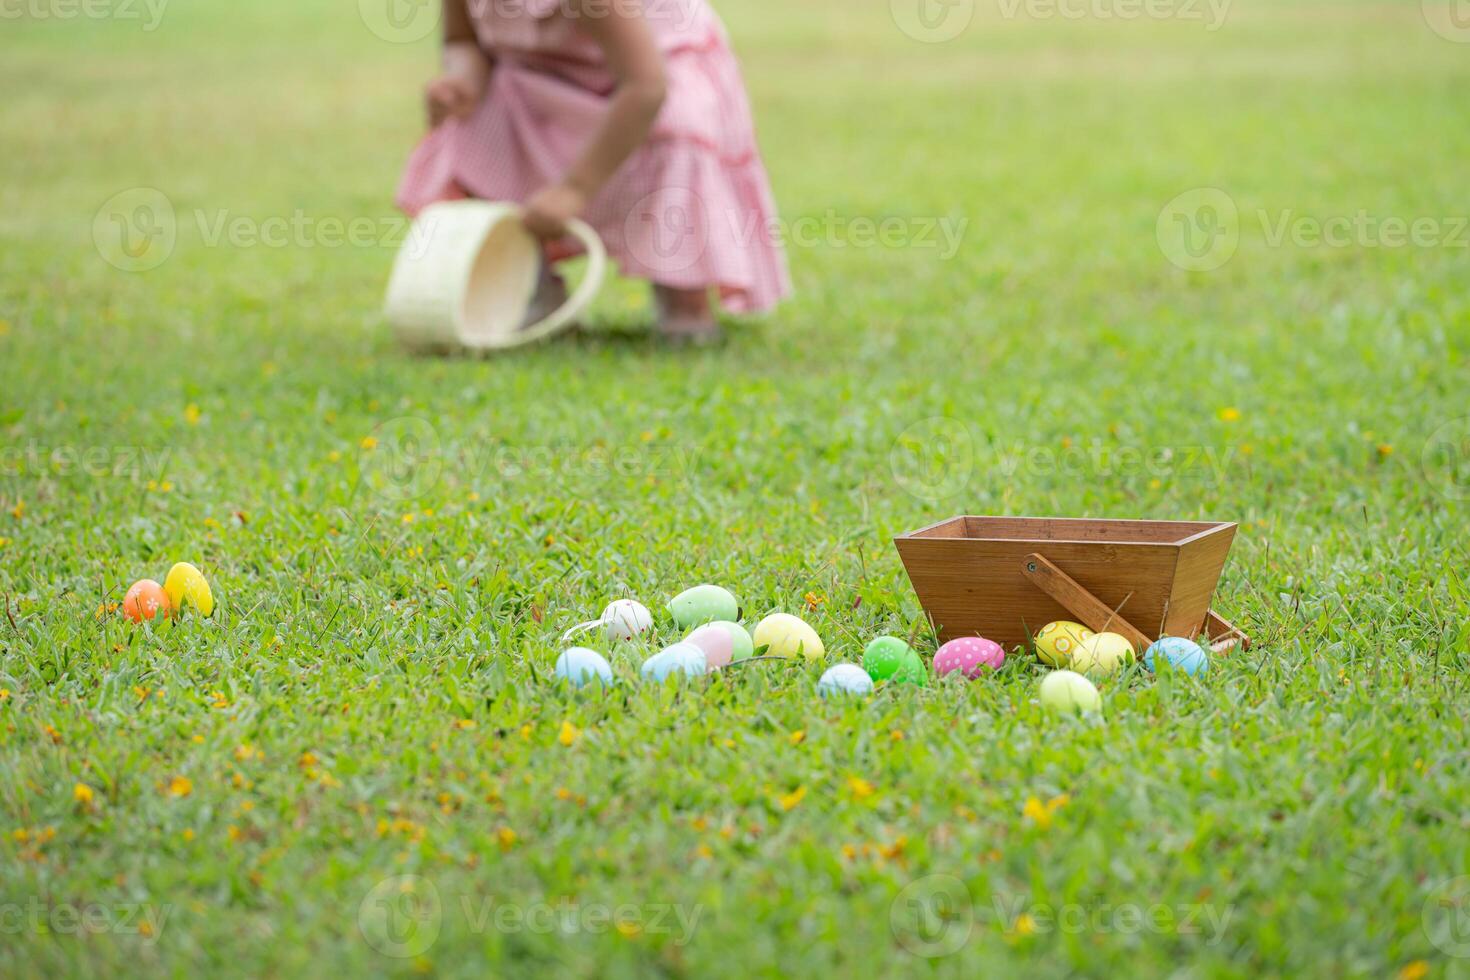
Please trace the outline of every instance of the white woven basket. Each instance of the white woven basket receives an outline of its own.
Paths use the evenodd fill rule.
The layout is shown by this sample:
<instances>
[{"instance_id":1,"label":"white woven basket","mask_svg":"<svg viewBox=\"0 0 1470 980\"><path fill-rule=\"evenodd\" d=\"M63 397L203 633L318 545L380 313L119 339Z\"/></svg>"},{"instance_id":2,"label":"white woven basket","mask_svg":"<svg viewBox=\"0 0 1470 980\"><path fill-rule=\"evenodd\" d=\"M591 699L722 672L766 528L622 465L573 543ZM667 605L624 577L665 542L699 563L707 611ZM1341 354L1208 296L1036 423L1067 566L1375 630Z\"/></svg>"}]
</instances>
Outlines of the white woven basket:
<instances>
[{"instance_id":1,"label":"white woven basket","mask_svg":"<svg viewBox=\"0 0 1470 980\"><path fill-rule=\"evenodd\" d=\"M562 306L534 324L523 325L537 282L541 247L523 225L520 208L513 204L481 201L455 201L430 205L418 215L395 261L385 301L385 314L400 342L417 349L490 351L515 347L547 337L569 325L591 302L602 284L607 257L601 240L589 226L574 218L567 228L586 248L588 263L581 282Z\"/></svg>"}]
</instances>

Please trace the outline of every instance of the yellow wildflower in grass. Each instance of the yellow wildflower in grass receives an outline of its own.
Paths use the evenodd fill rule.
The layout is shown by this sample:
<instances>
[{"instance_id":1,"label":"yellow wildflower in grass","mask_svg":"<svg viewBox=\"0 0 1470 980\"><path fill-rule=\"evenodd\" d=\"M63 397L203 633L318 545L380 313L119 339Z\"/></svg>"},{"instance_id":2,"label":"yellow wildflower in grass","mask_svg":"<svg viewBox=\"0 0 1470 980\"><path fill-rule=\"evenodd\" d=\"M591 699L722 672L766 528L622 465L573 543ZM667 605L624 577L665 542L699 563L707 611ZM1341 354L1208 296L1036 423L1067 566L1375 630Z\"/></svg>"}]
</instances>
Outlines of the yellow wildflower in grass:
<instances>
[{"instance_id":1,"label":"yellow wildflower in grass","mask_svg":"<svg viewBox=\"0 0 1470 980\"><path fill-rule=\"evenodd\" d=\"M1023 817L1029 819L1038 827L1043 830L1049 829L1053 825L1055 812L1065 806L1070 800L1070 796L1062 793L1043 804L1036 796L1029 796L1023 807Z\"/></svg>"},{"instance_id":2,"label":"yellow wildflower in grass","mask_svg":"<svg viewBox=\"0 0 1470 980\"><path fill-rule=\"evenodd\" d=\"M1034 934L1036 930L1036 923L1033 917L1029 914L1024 913L1017 917L1013 926L1013 932L1018 935L1023 936L1028 936Z\"/></svg>"},{"instance_id":3,"label":"yellow wildflower in grass","mask_svg":"<svg viewBox=\"0 0 1470 980\"><path fill-rule=\"evenodd\" d=\"M503 851L508 851L515 845L518 840L518 835L513 829L503 826L497 830L497 840L499 845Z\"/></svg>"},{"instance_id":4,"label":"yellow wildflower in grass","mask_svg":"<svg viewBox=\"0 0 1470 980\"><path fill-rule=\"evenodd\" d=\"M802 802L807 794L807 790L805 786L801 785L794 790L781 796L778 801L780 806L783 811L790 811Z\"/></svg>"},{"instance_id":5,"label":"yellow wildflower in grass","mask_svg":"<svg viewBox=\"0 0 1470 980\"><path fill-rule=\"evenodd\" d=\"M825 595L810 591L805 594L804 599L808 612L816 612L821 605L826 603L827 599Z\"/></svg>"},{"instance_id":6,"label":"yellow wildflower in grass","mask_svg":"<svg viewBox=\"0 0 1470 980\"><path fill-rule=\"evenodd\" d=\"M1429 964L1423 960L1416 960L1404 965L1397 973L1397 980L1422 980L1429 972Z\"/></svg>"},{"instance_id":7,"label":"yellow wildflower in grass","mask_svg":"<svg viewBox=\"0 0 1470 980\"><path fill-rule=\"evenodd\" d=\"M298 760L298 767L304 769L313 768L319 765L319 760L312 752L308 751L302 754Z\"/></svg>"},{"instance_id":8,"label":"yellow wildflower in grass","mask_svg":"<svg viewBox=\"0 0 1470 980\"><path fill-rule=\"evenodd\" d=\"M182 776L174 776L169 782L165 790L166 794L175 798L181 798L189 796L192 792L192 781L186 777Z\"/></svg>"},{"instance_id":9,"label":"yellow wildflower in grass","mask_svg":"<svg viewBox=\"0 0 1470 980\"><path fill-rule=\"evenodd\" d=\"M476 728L478 724L472 719L462 718L455 721L455 728L462 730L472 730Z\"/></svg>"},{"instance_id":10,"label":"yellow wildflower in grass","mask_svg":"<svg viewBox=\"0 0 1470 980\"><path fill-rule=\"evenodd\" d=\"M199 424L202 414L200 408L195 403L189 403L185 408L183 414L184 420L191 426Z\"/></svg>"},{"instance_id":11,"label":"yellow wildflower in grass","mask_svg":"<svg viewBox=\"0 0 1470 980\"><path fill-rule=\"evenodd\" d=\"M635 937L641 933L641 927L635 922L620 920L616 922L616 928L619 934L627 938L631 938Z\"/></svg>"},{"instance_id":12,"label":"yellow wildflower in grass","mask_svg":"<svg viewBox=\"0 0 1470 980\"><path fill-rule=\"evenodd\" d=\"M806 734L804 730L798 730L791 733L788 738L791 745L797 745L803 742Z\"/></svg>"},{"instance_id":13,"label":"yellow wildflower in grass","mask_svg":"<svg viewBox=\"0 0 1470 980\"><path fill-rule=\"evenodd\" d=\"M713 856L713 851L708 845L700 844L696 849L696 854L700 857L706 859L711 859Z\"/></svg>"},{"instance_id":14,"label":"yellow wildflower in grass","mask_svg":"<svg viewBox=\"0 0 1470 980\"><path fill-rule=\"evenodd\" d=\"M907 843L907 839L906 835L901 835L889 844L879 846L878 852L881 857L887 860L901 859L904 855Z\"/></svg>"},{"instance_id":15,"label":"yellow wildflower in grass","mask_svg":"<svg viewBox=\"0 0 1470 980\"><path fill-rule=\"evenodd\" d=\"M12 692L6 688L0 687L0 703L9 700Z\"/></svg>"},{"instance_id":16,"label":"yellow wildflower in grass","mask_svg":"<svg viewBox=\"0 0 1470 980\"><path fill-rule=\"evenodd\" d=\"M248 743L244 743L237 746L234 752L234 758L238 761L244 762L253 759L262 757L261 751L256 747Z\"/></svg>"},{"instance_id":17,"label":"yellow wildflower in grass","mask_svg":"<svg viewBox=\"0 0 1470 980\"><path fill-rule=\"evenodd\" d=\"M24 500L19 500L10 511L12 517L16 520L21 520L25 512L25 505Z\"/></svg>"},{"instance_id":18,"label":"yellow wildflower in grass","mask_svg":"<svg viewBox=\"0 0 1470 980\"><path fill-rule=\"evenodd\" d=\"M890 737L891 741L898 742L902 741L906 738L904 731L900 729L895 729L890 732Z\"/></svg>"},{"instance_id":19,"label":"yellow wildflower in grass","mask_svg":"<svg viewBox=\"0 0 1470 980\"><path fill-rule=\"evenodd\" d=\"M76 803L84 807L89 807L93 804L94 792L91 787L84 783L79 782L74 785L73 796Z\"/></svg>"},{"instance_id":20,"label":"yellow wildflower in grass","mask_svg":"<svg viewBox=\"0 0 1470 980\"><path fill-rule=\"evenodd\" d=\"M1221 409L1217 412L1217 416L1221 421L1230 422L1238 421L1241 417L1241 413L1239 409L1234 407L1226 407Z\"/></svg>"},{"instance_id":21,"label":"yellow wildflower in grass","mask_svg":"<svg viewBox=\"0 0 1470 980\"><path fill-rule=\"evenodd\" d=\"M373 436L364 436L360 442L360 448L366 451L370 451L376 448L379 442Z\"/></svg>"},{"instance_id":22,"label":"yellow wildflower in grass","mask_svg":"<svg viewBox=\"0 0 1470 980\"><path fill-rule=\"evenodd\" d=\"M190 828L185 828L181 833L181 838L186 842L190 842L194 840L195 836L194 830Z\"/></svg>"},{"instance_id":23,"label":"yellow wildflower in grass","mask_svg":"<svg viewBox=\"0 0 1470 980\"><path fill-rule=\"evenodd\" d=\"M531 738L533 731L533 726L529 723L520 726L519 733L520 737L524 740L528 740Z\"/></svg>"},{"instance_id":24,"label":"yellow wildflower in grass","mask_svg":"<svg viewBox=\"0 0 1470 980\"><path fill-rule=\"evenodd\" d=\"M575 743L582 733L575 725L568 721L563 721L558 737L560 744L568 748Z\"/></svg>"},{"instance_id":25,"label":"yellow wildflower in grass","mask_svg":"<svg viewBox=\"0 0 1470 980\"><path fill-rule=\"evenodd\" d=\"M1394 447L1390 444L1384 443L1380 443L1375 447L1379 461L1384 460L1394 452Z\"/></svg>"},{"instance_id":26,"label":"yellow wildflower in grass","mask_svg":"<svg viewBox=\"0 0 1470 980\"><path fill-rule=\"evenodd\" d=\"M847 783L850 791L855 799L861 800L870 797L874 792L873 786L865 780L859 777L849 777Z\"/></svg>"}]
</instances>

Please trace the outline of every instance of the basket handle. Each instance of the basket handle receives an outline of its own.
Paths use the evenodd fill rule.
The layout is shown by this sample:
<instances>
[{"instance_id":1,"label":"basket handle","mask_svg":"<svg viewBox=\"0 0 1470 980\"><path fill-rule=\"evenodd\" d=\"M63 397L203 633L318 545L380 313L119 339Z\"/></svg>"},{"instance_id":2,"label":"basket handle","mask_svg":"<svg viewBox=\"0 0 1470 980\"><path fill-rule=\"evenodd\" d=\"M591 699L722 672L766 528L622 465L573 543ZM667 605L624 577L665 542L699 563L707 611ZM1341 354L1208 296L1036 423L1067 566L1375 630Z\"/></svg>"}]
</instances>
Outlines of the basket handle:
<instances>
[{"instance_id":1,"label":"basket handle","mask_svg":"<svg viewBox=\"0 0 1470 980\"><path fill-rule=\"evenodd\" d=\"M1134 646L1139 655L1150 645L1150 640L1116 611L1104 603L1041 554L1031 553L1023 560L1022 569L1035 585L1050 596L1079 619L1084 625L1096 631L1109 630L1122 635Z\"/></svg>"},{"instance_id":2,"label":"basket handle","mask_svg":"<svg viewBox=\"0 0 1470 980\"><path fill-rule=\"evenodd\" d=\"M590 304L599 290L605 277L607 260L605 247L597 233L582 220L574 218L566 222L567 231L584 245L588 258L588 264L581 282L563 304L541 320L517 331L518 337L526 341L538 339L554 332L584 311Z\"/></svg>"}]
</instances>

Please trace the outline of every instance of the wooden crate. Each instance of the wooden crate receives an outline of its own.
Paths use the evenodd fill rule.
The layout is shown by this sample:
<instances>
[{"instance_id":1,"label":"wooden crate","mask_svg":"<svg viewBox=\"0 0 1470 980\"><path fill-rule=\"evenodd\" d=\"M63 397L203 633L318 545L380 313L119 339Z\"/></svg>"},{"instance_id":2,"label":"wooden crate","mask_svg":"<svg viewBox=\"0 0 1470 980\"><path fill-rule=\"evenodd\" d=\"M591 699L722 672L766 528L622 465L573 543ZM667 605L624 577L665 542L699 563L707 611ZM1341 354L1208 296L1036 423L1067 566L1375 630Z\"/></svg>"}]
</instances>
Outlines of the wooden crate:
<instances>
[{"instance_id":1,"label":"wooden crate","mask_svg":"<svg viewBox=\"0 0 1470 980\"><path fill-rule=\"evenodd\" d=\"M1160 635L1203 636L1219 652L1250 640L1210 610L1210 603L1237 527L1236 523L1012 517L958 516L895 538L895 544L923 608L941 640L981 634L1009 649L1029 642L1033 634L1049 621L1072 619L1098 631L1105 629L1126 635L1140 651Z\"/></svg>"}]
</instances>

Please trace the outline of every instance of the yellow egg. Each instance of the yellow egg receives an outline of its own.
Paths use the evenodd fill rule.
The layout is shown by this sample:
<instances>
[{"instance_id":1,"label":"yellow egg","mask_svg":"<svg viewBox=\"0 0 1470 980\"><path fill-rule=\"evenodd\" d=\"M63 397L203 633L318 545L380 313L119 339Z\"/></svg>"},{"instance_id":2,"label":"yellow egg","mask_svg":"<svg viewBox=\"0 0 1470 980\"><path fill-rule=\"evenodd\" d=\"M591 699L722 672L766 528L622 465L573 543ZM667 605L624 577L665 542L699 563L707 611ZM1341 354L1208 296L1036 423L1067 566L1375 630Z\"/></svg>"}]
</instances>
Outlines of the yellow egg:
<instances>
[{"instance_id":1,"label":"yellow egg","mask_svg":"<svg viewBox=\"0 0 1470 980\"><path fill-rule=\"evenodd\" d=\"M175 611L181 611L186 602L206 617L211 616L215 605L211 589L207 581L198 568L187 562L175 563L169 572L163 585Z\"/></svg>"},{"instance_id":2,"label":"yellow egg","mask_svg":"<svg viewBox=\"0 0 1470 980\"><path fill-rule=\"evenodd\" d=\"M1095 677L1116 673L1122 666L1133 661L1137 655L1131 643L1122 635L1111 632L1100 632L1083 640L1072 655L1070 666L1076 672Z\"/></svg>"},{"instance_id":3,"label":"yellow egg","mask_svg":"<svg viewBox=\"0 0 1470 980\"><path fill-rule=\"evenodd\" d=\"M1059 668L1068 666L1074 653L1082 642L1094 634L1082 624L1070 621L1056 621L1045 625L1035 636L1033 641L1038 658L1042 663Z\"/></svg>"},{"instance_id":4,"label":"yellow egg","mask_svg":"<svg viewBox=\"0 0 1470 980\"><path fill-rule=\"evenodd\" d=\"M753 632L752 639L758 655L785 657L803 656L811 660L821 659L826 654L821 639L812 627L796 616L783 613L774 613L761 620ZM767 647L761 654L761 646Z\"/></svg>"}]
</instances>

